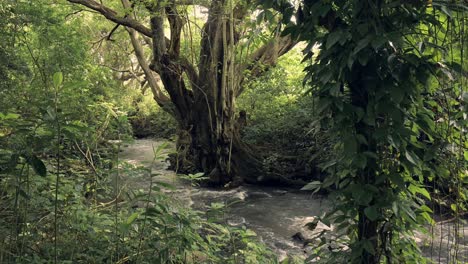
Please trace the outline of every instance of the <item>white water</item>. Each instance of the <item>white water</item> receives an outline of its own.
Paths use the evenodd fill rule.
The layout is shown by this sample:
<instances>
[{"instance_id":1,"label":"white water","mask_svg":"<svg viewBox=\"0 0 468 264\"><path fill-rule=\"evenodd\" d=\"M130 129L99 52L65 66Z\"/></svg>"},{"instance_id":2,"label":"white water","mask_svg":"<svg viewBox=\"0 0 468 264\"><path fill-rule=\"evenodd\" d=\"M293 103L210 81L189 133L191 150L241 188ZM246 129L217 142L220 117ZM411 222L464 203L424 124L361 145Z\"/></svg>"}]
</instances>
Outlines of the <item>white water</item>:
<instances>
[{"instance_id":1,"label":"white water","mask_svg":"<svg viewBox=\"0 0 468 264\"><path fill-rule=\"evenodd\" d=\"M296 232L301 232L305 238L309 238L328 227L320 223L313 232L303 226L327 209L327 201L321 197L311 196L305 193L285 188L272 188L253 186L244 186L229 190L220 190L194 187L180 180L173 171L166 170L168 165L164 160L165 154L152 165L152 173L158 173L157 180L172 184L177 189L171 192L174 198L179 200L184 204L196 209L207 211L212 202L229 204L225 219L228 224L235 226L244 226L255 231L263 242L278 253L280 259L290 254L307 256L311 248L303 248L301 243L293 241L292 237ZM454 230L456 226L447 222L446 224L436 224L433 228L434 240L429 235L417 234L415 240L421 245L424 255L433 259L434 263L453 263L454 256L463 261L458 263L468 263L468 225L458 226L461 236L456 236ZM161 145L162 141L147 139L136 140L136 141L123 149L120 158L131 164L138 165L151 166L154 155L152 149ZM130 189L147 189L150 181L147 175L141 175L137 174L122 178ZM458 243L458 250L454 245Z\"/></svg>"}]
</instances>

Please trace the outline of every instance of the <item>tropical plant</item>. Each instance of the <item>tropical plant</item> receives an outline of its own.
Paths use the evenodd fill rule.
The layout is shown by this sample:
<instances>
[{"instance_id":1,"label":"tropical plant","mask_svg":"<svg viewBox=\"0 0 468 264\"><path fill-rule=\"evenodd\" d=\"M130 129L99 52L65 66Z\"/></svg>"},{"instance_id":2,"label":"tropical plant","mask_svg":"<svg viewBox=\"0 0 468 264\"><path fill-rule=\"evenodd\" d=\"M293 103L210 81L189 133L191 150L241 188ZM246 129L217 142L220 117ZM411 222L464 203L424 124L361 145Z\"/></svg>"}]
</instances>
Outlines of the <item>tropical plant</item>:
<instances>
[{"instance_id":1,"label":"tropical plant","mask_svg":"<svg viewBox=\"0 0 468 264\"><path fill-rule=\"evenodd\" d=\"M324 219L325 223L333 224L346 235L337 240L328 262L343 261L350 263L379 263L384 260L390 263L424 263L420 252L412 237L413 231L433 222L430 209L426 204L431 198L429 184L436 179L449 178L456 182L458 202L452 207L457 215L464 207L466 162L466 118L463 113L463 105L466 99L466 75L467 63L463 55L466 48L466 6L462 2L410 1L344 1L303 1L297 23L290 26L285 32L296 34L310 43L305 50L307 60L316 54L315 62L308 66L306 80L318 102L315 111L322 114L324 123L332 127L339 140L335 146L337 158L321 165L330 175L322 182L312 182L303 189L332 188L335 207ZM315 52L314 47L318 43L320 50ZM447 164L448 159L455 163ZM324 239L322 245L328 245Z\"/></svg>"}]
</instances>

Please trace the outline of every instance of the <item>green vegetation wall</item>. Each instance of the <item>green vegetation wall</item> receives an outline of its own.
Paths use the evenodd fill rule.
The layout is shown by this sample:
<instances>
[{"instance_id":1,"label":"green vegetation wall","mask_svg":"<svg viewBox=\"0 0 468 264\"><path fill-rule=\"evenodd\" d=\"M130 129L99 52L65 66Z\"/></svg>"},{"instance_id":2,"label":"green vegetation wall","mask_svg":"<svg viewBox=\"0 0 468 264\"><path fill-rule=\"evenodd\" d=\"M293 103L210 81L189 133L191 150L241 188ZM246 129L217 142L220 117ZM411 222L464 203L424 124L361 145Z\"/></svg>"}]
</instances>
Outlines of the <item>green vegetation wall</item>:
<instances>
[{"instance_id":1,"label":"green vegetation wall","mask_svg":"<svg viewBox=\"0 0 468 264\"><path fill-rule=\"evenodd\" d=\"M315 190L322 188L330 189L336 208L323 220L348 235L331 242L349 246L338 247L325 262L342 263L380 263L384 261L391 263L411 263L424 261L412 235L413 231L433 222L431 215L435 208L430 202L441 202L440 183L444 181L453 193L447 196L453 214L458 217L466 211L466 172L467 168L466 117L466 73L468 66L466 59L466 5L461 1L342 1L303 1L301 7L301 15L296 22L289 25L290 31L310 43L305 50L307 59L317 54L315 62L308 66L306 80L318 102L316 108L324 124L330 125L332 133L339 137L335 145L336 158L322 165L329 175L323 182L312 182L304 189ZM312 49L317 44L321 45L319 52Z\"/></svg>"}]
</instances>

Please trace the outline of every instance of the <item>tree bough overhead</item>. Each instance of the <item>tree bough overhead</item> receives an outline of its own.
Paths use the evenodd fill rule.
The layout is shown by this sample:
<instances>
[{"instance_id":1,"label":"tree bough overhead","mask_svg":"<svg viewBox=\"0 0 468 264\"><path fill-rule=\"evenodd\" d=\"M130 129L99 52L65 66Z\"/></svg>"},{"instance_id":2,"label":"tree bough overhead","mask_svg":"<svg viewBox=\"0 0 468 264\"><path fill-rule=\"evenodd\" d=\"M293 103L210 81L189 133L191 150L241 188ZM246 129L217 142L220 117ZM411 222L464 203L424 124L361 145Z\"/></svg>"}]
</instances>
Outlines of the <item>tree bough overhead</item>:
<instances>
[{"instance_id":1,"label":"tree bough overhead","mask_svg":"<svg viewBox=\"0 0 468 264\"><path fill-rule=\"evenodd\" d=\"M244 48L239 48L242 37L243 21L251 16L255 7L248 3L232 0L214 0L209 2L175 1L137 1L121 0L122 11L104 5L100 2L92 0L68 0L68 2L82 5L99 13L111 21L125 27L129 34L136 56L154 96L155 101L165 110L172 114L177 121L179 128L177 147L178 151L175 167L180 171L201 171L208 175L211 181L216 184L224 184L235 181L257 182L261 171L261 159L253 153L252 149L241 141L236 120L235 100L242 92L242 84L246 70L253 76L259 76L267 66L274 65L279 57L289 51L297 42L288 35L282 36L278 27L271 35L271 39L253 51L248 51ZM201 30L200 49L197 64L181 53L181 40L186 30L185 26L191 23L180 7L192 5L207 12L207 17ZM143 47L140 43L141 38L151 39L152 59L148 63L144 56ZM135 9L142 5L148 14L145 22L138 21ZM156 75L161 79L161 86L156 79Z\"/></svg>"}]
</instances>

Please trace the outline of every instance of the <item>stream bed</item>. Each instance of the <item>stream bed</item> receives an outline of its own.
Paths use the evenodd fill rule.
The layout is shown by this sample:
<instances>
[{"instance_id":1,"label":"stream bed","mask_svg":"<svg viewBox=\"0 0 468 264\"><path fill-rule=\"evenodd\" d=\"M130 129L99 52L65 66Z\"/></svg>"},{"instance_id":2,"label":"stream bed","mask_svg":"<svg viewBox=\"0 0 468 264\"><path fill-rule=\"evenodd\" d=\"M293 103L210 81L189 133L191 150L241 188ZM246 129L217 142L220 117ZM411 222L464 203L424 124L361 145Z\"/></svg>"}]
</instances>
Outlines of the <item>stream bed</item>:
<instances>
[{"instance_id":1,"label":"stream bed","mask_svg":"<svg viewBox=\"0 0 468 264\"><path fill-rule=\"evenodd\" d=\"M165 141L150 139L139 139L124 147L119 158L131 164L151 167L152 174L158 174L156 180L168 183L177 188L170 193L183 204L201 211L207 211L212 203L222 203L229 205L225 217L227 223L233 226L244 226L256 232L260 239L276 252L281 260L288 255L300 255L307 256L312 248L304 248L300 242L291 238L299 231L305 238L309 238L325 229L330 228L319 222L314 231L308 230L305 225L327 210L329 202L326 198L287 188L250 186L249 185L227 190L214 189L195 187L180 179L174 172L167 169L168 165L165 158L171 147L153 162L154 153L152 148L158 148ZM464 263L468 263L468 225L456 225L452 223L435 224L431 230L434 235L433 240L427 235L417 233L415 239L421 246L424 255L431 258L436 263L454 263L455 257ZM123 180L129 189L148 189L150 178L146 175L134 175L130 178L123 176ZM456 228L459 235L455 235Z\"/></svg>"}]
</instances>

